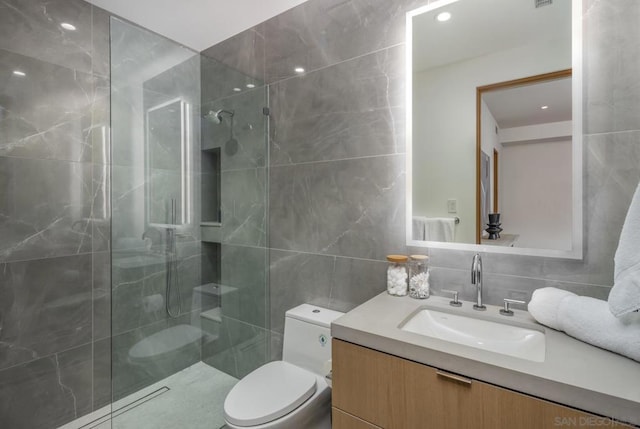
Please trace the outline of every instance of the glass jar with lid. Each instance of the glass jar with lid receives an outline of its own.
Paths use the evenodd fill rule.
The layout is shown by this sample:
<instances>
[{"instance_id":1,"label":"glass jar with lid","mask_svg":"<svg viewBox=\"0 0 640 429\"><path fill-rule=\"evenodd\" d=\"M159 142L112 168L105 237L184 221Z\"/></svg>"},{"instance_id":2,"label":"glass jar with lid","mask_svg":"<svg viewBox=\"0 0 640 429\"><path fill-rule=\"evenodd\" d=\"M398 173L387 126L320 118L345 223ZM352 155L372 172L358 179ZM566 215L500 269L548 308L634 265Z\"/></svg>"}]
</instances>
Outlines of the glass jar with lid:
<instances>
[{"instance_id":1,"label":"glass jar with lid","mask_svg":"<svg viewBox=\"0 0 640 429\"><path fill-rule=\"evenodd\" d=\"M403 296L407 295L408 288L408 284L407 282L408 278L407 263L409 259L406 255L388 255L387 258L388 262L387 275L387 291L390 295L399 296Z\"/></svg>"},{"instance_id":2,"label":"glass jar with lid","mask_svg":"<svg viewBox=\"0 0 640 429\"><path fill-rule=\"evenodd\" d=\"M429 268L429 257L425 255L411 255L409 262L409 296L418 299L427 299L430 295L430 288L429 279L430 275Z\"/></svg>"}]
</instances>

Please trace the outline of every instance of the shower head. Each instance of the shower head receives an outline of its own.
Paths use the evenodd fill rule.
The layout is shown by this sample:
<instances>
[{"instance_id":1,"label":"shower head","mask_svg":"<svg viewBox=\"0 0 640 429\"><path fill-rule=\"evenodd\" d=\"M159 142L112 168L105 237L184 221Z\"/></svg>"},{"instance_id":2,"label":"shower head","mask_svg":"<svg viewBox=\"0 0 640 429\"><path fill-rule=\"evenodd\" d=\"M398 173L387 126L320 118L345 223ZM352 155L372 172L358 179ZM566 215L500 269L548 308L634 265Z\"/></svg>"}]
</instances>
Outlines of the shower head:
<instances>
[{"instance_id":1,"label":"shower head","mask_svg":"<svg viewBox=\"0 0 640 429\"><path fill-rule=\"evenodd\" d=\"M223 118L223 114L228 114L232 119L234 115L234 111L230 111L221 109L222 110L213 111L213 110L208 112L205 116L205 118L209 119L211 121L216 124L218 124L222 123Z\"/></svg>"},{"instance_id":2,"label":"shower head","mask_svg":"<svg viewBox=\"0 0 640 429\"><path fill-rule=\"evenodd\" d=\"M234 118L235 112L232 110L225 110L221 109L216 111L211 110L203 117L216 124L221 124L223 120L223 116L224 114L228 115L230 120L229 129L230 134L229 139L225 142L224 146L225 152L228 156L232 156L236 154L238 150L239 145L238 141L234 136Z\"/></svg>"}]
</instances>

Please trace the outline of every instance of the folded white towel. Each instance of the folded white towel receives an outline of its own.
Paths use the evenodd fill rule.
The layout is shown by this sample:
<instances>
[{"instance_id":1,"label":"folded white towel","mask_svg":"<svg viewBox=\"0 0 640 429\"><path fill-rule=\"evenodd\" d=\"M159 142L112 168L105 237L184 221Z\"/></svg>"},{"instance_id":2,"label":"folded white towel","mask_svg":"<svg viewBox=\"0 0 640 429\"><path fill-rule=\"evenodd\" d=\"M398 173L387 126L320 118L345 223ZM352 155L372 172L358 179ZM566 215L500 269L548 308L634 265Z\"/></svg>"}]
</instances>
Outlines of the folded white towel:
<instances>
[{"instance_id":1,"label":"folded white towel","mask_svg":"<svg viewBox=\"0 0 640 429\"><path fill-rule=\"evenodd\" d=\"M610 311L618 317L634 311L640 309L640 183L636 190L628 211L621 234L614 260L615 264L614 284L608 299Z\"/></svg>"},{"instance_id":2,"label":"folded white towel","mask_svg":"<svg viewBox=\"0 0 640 429\"><path fill-rule=\"evenodd\" d=\"M558 308L558 321L561 329L569 335L580 340L631 358L640 362L640 314L633 313L618 318L611 313L606 301L580 296L570 296L562 299Z\"/></svg>"},{"instance_id":3,"label":"folded white towel","mask_svg":"<svg viewBox=\"0 0 640 429\"><path fill-rule=\"evenodd\" d=\"M425 232L425 240L429 241L448 242L453 242L455 230L455 218L427 218Z\"/></svg>"},{"instance_id":4,"label":"folded white towel","mask_svg":"<svg viewBox=\"0 0 640 429\"><path fill-rule=\"evenodd\" d=\"M531 299L528 305L528 311L538 322L557 330L561 330L558 319L558 309L562 301L568 297L575 297L577 295L569 291L551 287L546 287L534 291Z\"/></svg>"},{"instance_id":5,"label":"folded white towel","mask_svg":"<svg viewBox=\"0 0 640 429\"><path fill-rule=\"evenodd\" d=\"M412 221L412 237L414 240L425 241L425 233L427 218L422 216L413 216Z\"/></svg>"}]
</instances>

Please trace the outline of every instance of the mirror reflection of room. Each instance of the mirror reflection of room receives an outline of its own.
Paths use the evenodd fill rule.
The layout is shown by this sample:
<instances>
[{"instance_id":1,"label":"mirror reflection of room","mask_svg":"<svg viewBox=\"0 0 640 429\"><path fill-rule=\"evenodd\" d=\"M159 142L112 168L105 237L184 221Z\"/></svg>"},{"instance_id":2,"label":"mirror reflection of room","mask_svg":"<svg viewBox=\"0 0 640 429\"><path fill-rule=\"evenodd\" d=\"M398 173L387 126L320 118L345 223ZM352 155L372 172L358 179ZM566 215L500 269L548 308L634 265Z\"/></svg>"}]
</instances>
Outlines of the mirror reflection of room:
<instances>
[{"instance_id":1,"label":"mirror reflection of room","mask_svg":"<svg viewBox=\"0 0 640 429\"><path fill-rule=\"evenodd\" d=\"M576 177L582 174L573 159L580 154L574 149L580 138L573 133L572 94L572 34L570 1L543 2L538 8L536 2L524 0L489 0L481 2L460 0L438 2L443 6L414 15L411 22L412 56L411 108L412 130L410 141L411 165L411 232L413 241L475 244L570 252L575 242L575 219L580 198L576 194ZM498 18L492 13L496 10L502 11Z\"/></svg>"},{"instance_id":2,"label":"mirror reflection of room","mask_svg":"<svg viewBox=\"0 0 640 429\"><path fill-rule=\"evenodd\" d=\"M565 250L572 249L572 140L571 69L492 85L478 89L479 99L478 119L480 124L479 143L482 157L480 226L478 230L482 244ZM497 218L496 223L491 222L491 213ZM498 233L491 236L493 224Z\"/></svg>"}]
</instances>

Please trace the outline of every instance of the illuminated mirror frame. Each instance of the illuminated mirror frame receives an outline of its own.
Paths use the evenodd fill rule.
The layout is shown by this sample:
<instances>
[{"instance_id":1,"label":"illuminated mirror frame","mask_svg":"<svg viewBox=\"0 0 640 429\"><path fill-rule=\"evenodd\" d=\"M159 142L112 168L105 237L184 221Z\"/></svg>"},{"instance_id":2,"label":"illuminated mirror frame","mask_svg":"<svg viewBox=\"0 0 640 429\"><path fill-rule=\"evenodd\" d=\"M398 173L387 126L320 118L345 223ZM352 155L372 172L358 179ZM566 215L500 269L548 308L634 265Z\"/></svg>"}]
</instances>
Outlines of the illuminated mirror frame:
<instances>
[{"instance_id":1,"label":"illuminated mirror frame","mask_svg":"<svg viewBox=\"0 0 640 429\"><path fill-rule=\"evenodd\" d=\"M582 0L572 0L572 160L572 249L567 251L563 250L507 247L476 244L439 242L414 240L412 233L413 199L413 166L412 161L413 107L413 47L412 43L413 29L413 17L461 1L473 1L471 0L440 0L408 12L406 18L406 152L406 242L409 246L460 250L467 251L548 257L571 259L582 259L583 253L583 216L582 193L582 174L583 166L582 143L583 138L582 123ZM476 200L480 196L476 192Z\"/></svg>"},{"instance_id":2,"label":"illuminated mirror frame","mask_svg":"<svg viewBox=\"0 0 640 429\"><path fill-rule=\"evenodd\" d=\"M145 209L146 215L146 221L150 226L157 227L175 227L179 228L189 226L192 222L191 204L192 181L191 150L191 141L192 137L191 128L191 105L183 99L178 97L152 107L147 110L145 121L145 180L146 186L145 195L146 205ZM155 111L176 103L179 105L180 123L180 173L181 181L180 185L181 193L181 205L180 220L177 224L151 222L150 203L151 192L149 188L152 182L149 176L151 169L149 152L150 120L150 114Z\"/></svg>"}]
</instances>

